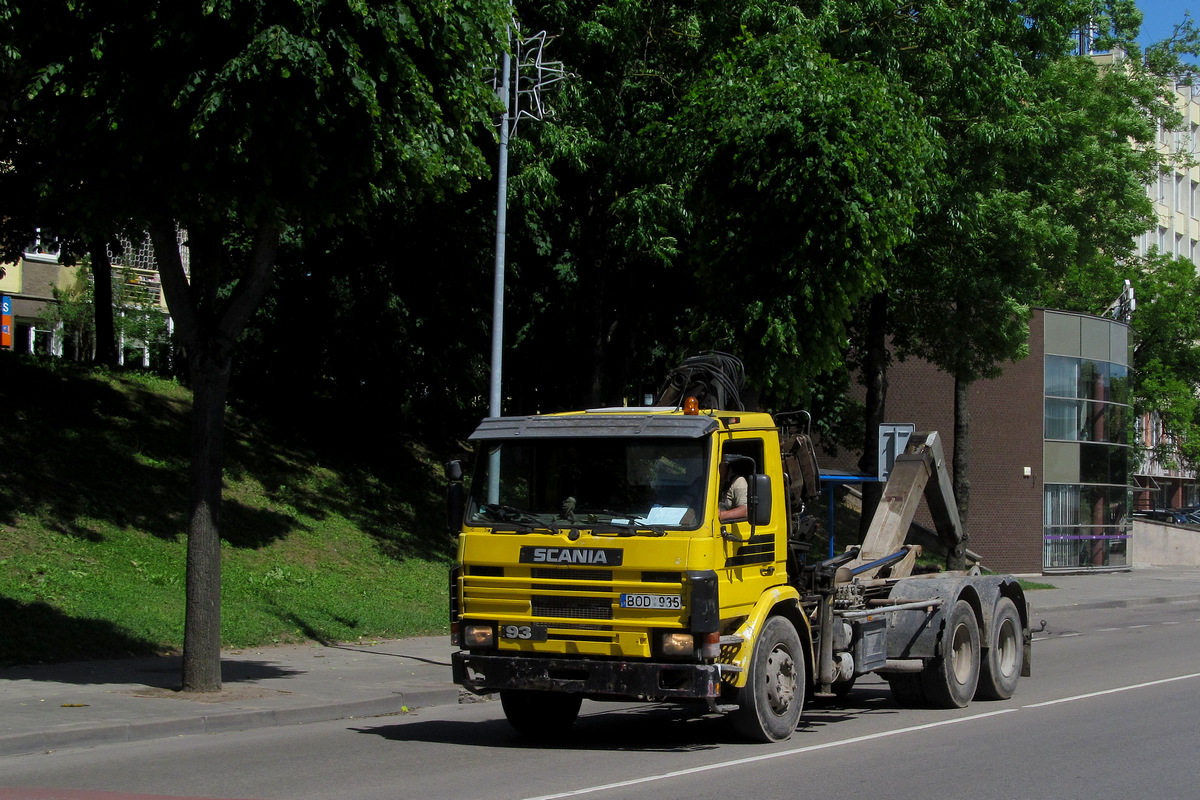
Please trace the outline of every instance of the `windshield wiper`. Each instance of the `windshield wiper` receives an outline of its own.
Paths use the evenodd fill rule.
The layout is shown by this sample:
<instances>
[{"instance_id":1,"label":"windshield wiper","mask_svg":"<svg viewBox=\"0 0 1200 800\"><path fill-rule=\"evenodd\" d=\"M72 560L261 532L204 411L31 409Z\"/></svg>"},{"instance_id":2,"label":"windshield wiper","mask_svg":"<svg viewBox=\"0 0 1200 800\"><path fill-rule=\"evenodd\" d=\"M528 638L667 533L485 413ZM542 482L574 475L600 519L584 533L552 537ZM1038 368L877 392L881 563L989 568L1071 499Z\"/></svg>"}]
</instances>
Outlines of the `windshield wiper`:
<instances>
[{"instance_id":1,"label":"windshield wiper","mask_svg":"<svg viewBox=\"0 0 1200 800\"><path fill-rule=\"evenodd\" d=\"M501 522L520 522L542 524L542 519L533 513L512 506L499 504L485 504L480 506L480 510L484 515Z\"/></svg>"},{"instance_id":2,"label":"windshield wiper","mask_svg":"<svg viewBox=\"0 0 1200 800\"><path fill-rule=\"evenodd\" d=\"M558 533L560 528L551 524L547 524L536 514L509 505L497 504L484 504L479 507L480 513L493 520L493 532L508 532L508 526L512 526L512 533L525 534L541 531L552 533Z\"/></svg>"}]
</instances>

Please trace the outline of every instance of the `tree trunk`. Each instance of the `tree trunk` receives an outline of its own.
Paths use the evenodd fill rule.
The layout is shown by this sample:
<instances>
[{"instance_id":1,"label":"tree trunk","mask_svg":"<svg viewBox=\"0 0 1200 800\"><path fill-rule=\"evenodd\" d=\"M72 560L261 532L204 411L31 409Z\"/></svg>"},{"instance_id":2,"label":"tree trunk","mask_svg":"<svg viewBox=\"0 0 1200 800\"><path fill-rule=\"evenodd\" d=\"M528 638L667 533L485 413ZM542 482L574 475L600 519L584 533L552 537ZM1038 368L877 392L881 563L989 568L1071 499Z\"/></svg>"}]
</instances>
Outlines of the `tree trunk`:
<instances>
[{"instance_id":1,"label":"tree trunk","mask_svg":"<svg viewBox=\"0 0 1200 800\"><path fill-rule=\"evenodd\" d=\"M884 423L886 414L887 372L886 326L888 297L886 291L875 294L869 304L866 342L862 372L866 390L865 404L863 452L858 464L859 471L872 477L878 473L879 426ZM872 518L882 497L882 484L873 481L862 484L862 509L858 539L860 544L864 541Z\"/></svg>"},{"instance_id":2,"label":"tree trunk","mask_svg":"<svg viewBox=\"0 0 1200 800\"><path fill-rule=\"evenodd\" d=\"M94 318L96 338L96 352L94 358L96 364L115 367L118 363L118 347L115 332L112 281L112 269L105 240L93 240L89 244L93 282Z\"/></svg>"},{"instance_id":3,"label":"tree trunk","mask_svg":"<svg viewBox=\"0 0 1200 800\"><path fill-rule=\"evenodd\" d=\"M183 269L173 220L157 220L151 227L151 236L169 309L185 347L192 375L193 405L191 488L188 513L188 548L183 675L184 691L213 692L221 689L220 658L220 555L224 416L232 363L233 344L267 289L281 233L280 225L267 222L256 230L251 254L227 300L221 300L224 231L218 227L198 226L188 234L192 268L191 281Z\"/></svg>"},{"instance_id":4,"label":"tree trunk","mask_svg":"<svg viewBox=\"0 0 1200 800\"><path fill-rule=\"evenodd\" d=\"M947 556L947 567L952 570L960 570L965 568L966 562L965 550L968 539L968 516L970 497L969 458L970 432L971 421L969 409L969 392L972 382L956 373L954 387L954 440L952 462L954 491L963 535L963 542Z\"/></svg>"},{"instance_id":5,"label":"tree trunk","mask_svg":"<svg viewBox=\"0 0 1200 800\"><path fill-rule=\"evenodd\" d=\"M226 399L232 363L231 355L223 347L202 345L191 358L193 399L191 489L189 502L185 624L183 662L183 690L197 692L214 692L221 690L220 657L221 631L221 553L220 549L224 423Z\"/></svg>"}]
</instances>

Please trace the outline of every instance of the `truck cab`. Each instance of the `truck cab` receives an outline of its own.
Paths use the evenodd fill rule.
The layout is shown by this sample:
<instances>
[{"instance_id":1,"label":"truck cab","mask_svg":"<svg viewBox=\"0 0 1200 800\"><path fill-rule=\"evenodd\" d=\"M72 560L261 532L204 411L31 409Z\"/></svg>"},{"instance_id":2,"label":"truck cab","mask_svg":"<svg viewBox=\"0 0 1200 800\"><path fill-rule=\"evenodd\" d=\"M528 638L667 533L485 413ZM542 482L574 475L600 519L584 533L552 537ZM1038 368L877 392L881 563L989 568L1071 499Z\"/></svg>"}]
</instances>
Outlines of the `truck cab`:
<instances>
[{"instance_id":1,"label":"truck cab","mask_svg":"<svg viewBox=\"0 0 1200 800\"><path fill-rule=\"evenodd\" d=\"M810 547L816 519L807 512L819 490L815 456L807 430L785 415L699 407L697 399L683 396L676 405L485 419L470 437L477 450L468 490L458 463L449 470L451 527L460 533L450 589L453 680L474 693L498 693L510 724L527 736L555 736L572 726L584 698L695 703L730 716L738 732L759 742L786 739L798 724L806 693L844 693L862 673L881 672L901 705L963 706L976 696L1006 698L1029 667L1029 611L1014 578L967 573L911 574L918 548L903 541L921 494L947 518L941 529L951 546L962 542L937 433L920 434L897 463L865 543L836 557L813 561ZM745 486L744 514L720 514L730 486L740 480Z\"/></svg>"}]
</instances>

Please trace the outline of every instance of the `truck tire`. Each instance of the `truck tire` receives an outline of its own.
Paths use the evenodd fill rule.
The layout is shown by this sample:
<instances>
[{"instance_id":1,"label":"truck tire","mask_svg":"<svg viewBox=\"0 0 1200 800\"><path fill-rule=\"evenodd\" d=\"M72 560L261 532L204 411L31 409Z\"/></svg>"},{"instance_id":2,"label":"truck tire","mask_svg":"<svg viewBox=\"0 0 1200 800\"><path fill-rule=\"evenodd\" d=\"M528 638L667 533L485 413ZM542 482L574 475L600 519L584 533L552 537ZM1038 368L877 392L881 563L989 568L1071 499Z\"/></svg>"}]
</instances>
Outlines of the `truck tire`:
<instances>
[{"instance_id":1,"label":"truck tire","mask_svg":"<svg viewBox=\"0 0 1200 800\"><path fill-rule=\"evenodd\" d=\"M969 603L959 599L952 608L944 629L940 656L929 661L921 673L925 696L931 706L939 708L962 708L967 706L975 694L979 681L981 652L978 622Z\"/></svg>"},{"instance_id":2,"label":"truck tire","mask_svg":"<svg viewBox=\"0 0 1200 800\"><path fill-rule=\"evenodd\" d=\"M897 705L904 708L915 708L926 707L930 704L926 699L922 682L922 675L918 673L889 673L885 675L890 688L893 698Z\"/></svg>"},{"instance_id":3,"label":"truck tire","mask_svg":"<svg viewBox=\"0 0 1200 800\"><path fill-rule=\"evenodd\" d=\"M991 628L989 645L982 661L979 683L976 693L977 698L987 700L1003 700L1011 698L1014 693L1022 671L1024 654L1022 638L1022 624L1016 607L1011 599L1002 596L996 605Z\"/></svg>"},{"instance_id":4,"label":"truck tire","mask_svg":"<svg viewBox=\"0 0 1200 800\"><path fill-rule=\"evenodd\" d=\"M555 692L528 690L500 690L501 705L508 721L517 732L530 738L545 739L563 735L571 728L578 715L582 700L582 696Z\"/></svg>"},{"instance_id":5,"label":"truck tire","mask_svg":"<svg viewBox=\"0 0 1200 800\"><path fill-rule=\"evenodd\" d=\"M802 710L806 686L804 654L799 636L791 622L783 616L772 616L767 619L755 642L746 685L737 692L738 710L732 715L733 726L739 734L754 741L765 742L781 741L789 738L797 726Z\"/></svg>"}]
</instances>

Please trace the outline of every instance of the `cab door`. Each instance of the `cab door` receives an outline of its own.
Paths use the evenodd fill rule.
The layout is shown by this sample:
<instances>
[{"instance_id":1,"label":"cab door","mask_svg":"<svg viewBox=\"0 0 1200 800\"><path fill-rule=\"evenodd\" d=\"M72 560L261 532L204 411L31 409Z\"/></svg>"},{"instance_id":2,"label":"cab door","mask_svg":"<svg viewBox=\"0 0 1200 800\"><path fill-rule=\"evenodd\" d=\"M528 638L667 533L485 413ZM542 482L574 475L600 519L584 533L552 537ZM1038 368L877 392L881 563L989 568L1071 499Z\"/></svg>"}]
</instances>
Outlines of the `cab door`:
<instances>
[{"instance_id":1,"label":"cab door","mask_svg":"<svg viewBox=\"0 0 1200 800\"><path fill-rule=\"evenodd\" d=\"M784 550L782 497L781 488L772 480L773 507L769 524L752 526L747 516L723 522L715 520L715 535L719 537L717 570L722 582L721 595L724 616L735 616L748 613L766 590L784 580ZM718 514L729 492L729 488L740 478L749 484L753 473L769 474L764 462L764 440L759 436L739 437L735 435L719 443L718 463L727 465L719 470L717 491Z\"/></svg>"}]
</instances>

